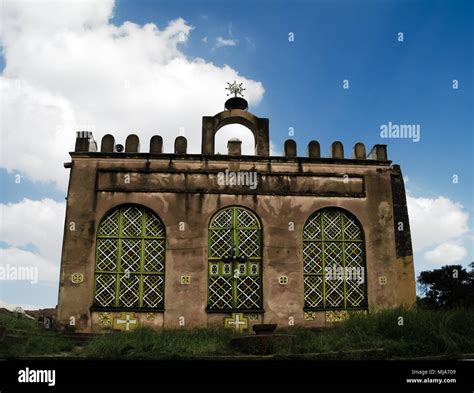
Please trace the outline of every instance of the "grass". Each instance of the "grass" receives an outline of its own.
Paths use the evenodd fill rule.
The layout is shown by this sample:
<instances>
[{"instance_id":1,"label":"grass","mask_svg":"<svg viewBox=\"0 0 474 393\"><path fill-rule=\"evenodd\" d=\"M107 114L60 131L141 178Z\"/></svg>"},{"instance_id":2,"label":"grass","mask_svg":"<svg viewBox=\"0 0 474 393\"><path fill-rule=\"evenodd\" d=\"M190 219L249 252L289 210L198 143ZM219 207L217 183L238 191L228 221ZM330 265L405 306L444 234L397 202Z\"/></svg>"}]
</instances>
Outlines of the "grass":
<instances>
[{"instance_id":1,"label":"grass","mask_svg":"<svg viewBox=\"0 0 474 393\"><path fill-rule=\"evenodd\" d=\"M289 334L295 334L295 342L291 352L296 354L315 353L327 353L329 358L343 358L358 359L369 358L373 359L386 358L407 358L442 355L455 357L461 353L474 353L474 310L431 311L427 310L409 310L400 308L382 311L368 315L354 314L347 320L339 324L332 330L319 334L303 328L285 329Z\"/></svg>"},{"instance_id":2,"label":"grass","mask_svg":"<svg viewBox=\"0 0 474 393\"><path fill-rule=\"evenodd\" d=\"M17 357L29 357L27 356L58 354L58 353L71 351L74 345L68 340L38 326L37 321L22 317L17 318L14 314L0 313L0 326L6 327L8 334L15 337L7 337L4 341L0 343L0 355L6 358Z\"/></svg>"},{"instance_id":3,"label":"grass","mask_svg":"<svg viewBox=\"0 0 474 393\"><path fill-rule=\"evenodd\" d=\"M188 358L206 355L228 355L237 354L229 346L230 340L237 335L233 331L222 329L203 329L168 331L157 332L149 328L141 328L129 333L113 333L92 339L84 349L83 355L87 357L114 359L150 359L173 358Z\"/></svg>"},{"instance_id":4,"label":"grass","mask_svg":"<svg viewBox=\"0 0 474 393\"><path fill-rule=\"evenodd\" d=\"M357 314L325 331L318 331L296 327L281 329L277 332L294 336L294 342L291 349L279 348L275 357L313 357L319 359L393 359L432 356L456 357L462 353L474 353L474 310L457 310L447 311L391 309L365 315ZM232 331L221 329L208 329L155 331L149 328L141 328L129 333L112 333L93 338L85 344L80 353L81 357L101 359L157 359L192 358L204 356L240 355L230 344L231 339L238 335ZM10 329L30 330L31 334L13 346L0 343L0 354L10 356L21 357L38 354L49 354L72 350L72 344L64 338L44 331L33 321L0 315L0 323ZM404 319L400 326L400 317Z\"/></svg>"},{"instance_id":5,"label":"grass","mask_svg":"<svg viewBox=\"0 0 474 393\"><path fill-rule=\"evenodd\" d=\"M316 357L323 359L374 359L407 358L442 355L455 357L461 353L474 353L474 310L433 311L427 310L409 310L400 308L382 311L368 315L355 314L345 321L337 324L335 328L322 332L298 327L294 327L278 330L283 334L290 334L294 336L294 343L291 349L279 348L276 356L289 357L307 354L320 354ZM142 328L128 334L115 333L91 340L84 350L84 356L96 358L121 359L154 359L180 357L186 358L207 355L236 355L235 351L229 344L231 339L235 334L224 329L214 330L201 329L189 331L169 331L157 332L150 329ZM403 325L399 325L399 317L403 317Z\"/></svg>"}]
</instances>

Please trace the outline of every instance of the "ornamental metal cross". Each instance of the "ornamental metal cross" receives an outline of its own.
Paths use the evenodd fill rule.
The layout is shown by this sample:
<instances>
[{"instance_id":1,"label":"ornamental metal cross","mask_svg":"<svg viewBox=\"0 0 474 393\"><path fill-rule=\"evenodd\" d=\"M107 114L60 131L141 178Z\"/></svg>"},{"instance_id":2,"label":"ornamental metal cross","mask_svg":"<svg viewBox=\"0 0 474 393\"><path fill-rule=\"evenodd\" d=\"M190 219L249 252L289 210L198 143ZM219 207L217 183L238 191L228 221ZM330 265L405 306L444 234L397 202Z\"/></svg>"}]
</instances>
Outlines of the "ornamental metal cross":
<instances>
[{"instance_id":1,"label":"ornamental metal cross","mask_svg":"<svg viewBox=\"0 0 474 393\"><path fill-rule=\"evenodd\" d=\"M243 91L246 90L246 89L242 87L242 83L237 84L235 80L233 81L235 82L231 83L227 82L228 86L228 87L224 89L229 90L229 94L226 95L228 96L232 94L236 97L240 94L243 98Z\"/></svg>"}]
</instances>

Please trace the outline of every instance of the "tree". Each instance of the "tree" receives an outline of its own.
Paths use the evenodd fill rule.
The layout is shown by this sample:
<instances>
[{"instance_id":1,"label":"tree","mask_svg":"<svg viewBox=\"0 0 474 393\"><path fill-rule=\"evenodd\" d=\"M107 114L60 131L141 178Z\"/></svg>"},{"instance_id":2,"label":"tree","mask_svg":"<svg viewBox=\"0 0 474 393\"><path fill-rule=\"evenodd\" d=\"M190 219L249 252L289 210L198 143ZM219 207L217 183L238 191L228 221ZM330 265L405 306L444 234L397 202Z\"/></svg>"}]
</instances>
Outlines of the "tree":
<instances>
[{"instance_id":1,"label":"tree","mask_svg":"<svg viewBox=\"0 0 474 393\"><path fill-rule=\"evenodd\" d=\"M421 272L417 280L424 297L417 299L419 305L428 308L437 308L474 307L474 261L469 264L470 270L468 271L460 265L447 265L431 271L425 271Z\"/></svg>"}]
</instances>

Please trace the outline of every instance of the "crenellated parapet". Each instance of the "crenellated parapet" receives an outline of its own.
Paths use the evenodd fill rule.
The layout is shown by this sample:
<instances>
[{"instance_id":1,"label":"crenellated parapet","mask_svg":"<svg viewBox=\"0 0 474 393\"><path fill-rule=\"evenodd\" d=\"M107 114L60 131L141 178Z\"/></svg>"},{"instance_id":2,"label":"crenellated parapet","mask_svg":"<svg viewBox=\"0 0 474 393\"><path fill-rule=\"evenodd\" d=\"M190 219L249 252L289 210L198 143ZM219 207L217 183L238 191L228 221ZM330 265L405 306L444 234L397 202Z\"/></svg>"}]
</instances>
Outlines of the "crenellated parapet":
<instances>
[{"instance_id":1,"label":"crenellated parapet","mask_svg":"<svg viewBox=\"0 0 474 393\"><path fill-rule=\"evenodd\" d=\"M240 124L246 127L253 133L255 141L255 156L261 158L270 157L269 119L258 117L248 111L248 103L244 98L235 96L227 100L225 104L225 110L213 116L202 116L202 133L201 156L210 157L215 155L215 136L219 129L230 124ZM333 142L329 148L329 153L326 157L321 155L321 147L318 141L312 140L307 144L306 157L298 156L298 150L296 140L289 139L284 142L283 151L283 157L290 161L295 159L306 158L313 160L323 159L327 162L345 160L365 160L388 161L386 145L375 144L367 155L364 143L359 143L354 144L350 158L345 156L343 143L339 141ZM115 140L114 135L106 134L102 139L99 153L149 154L153 155L172 154L183 156L188 154L188 140L183 136L176 137L174 143L174 152L167 153L163 151L163 138L159 135L152 136L149 142L149 149L140 150L140 137L136 134L131 134L126 137L125 146ZM97 152L97 145L93 139L92 132L86 131L77 132L75 152L82 152L93 153ZM241 156L241 141L235 138L228 140L228 156L237 157Z\"/></svg>"},{"instance_id":2,"label":"crenellated parapet","mask_svg":"<svg viewBox=\"0 0 474 393\"><path fill-rule=\"evenodd\" d=\"M325 157L321 155L321 147L319 142L314 140L310 141L307 145L305 156L298 156L297 142L293 139L289 139L284 142L283 151L283 157L290 159L301 158L317 159L326 158L337 160L351 159L352 160L367 160L388 161L386 145L381 144L377 144L372 147L367 155L364 143L359 142L353 146L351 157L345 156L343 143L340 141L336 141L331 144L329 150L329 154ZM113 135L107 134L101 139L100 153L139 153L156 155L165 154L163 151L163 138L159 135L152 136L149 142L149 147L147 151L140 150L140 140L138 134L132 134L128 135L125 141L125 147L117 143ZM81 152L94 153L98 152L96 143L91 132L87 131L81 131L77 133L75 148L75 152ZM188 154L188 140L183 136L177 136L174 142L174 152L169 154L185 155ZM241 141L236 138L233 138L228 141L228 155L235 157L241 155ZM214 154L202 154L206 156L211 156Z\"/></svg>"}]
</instances>

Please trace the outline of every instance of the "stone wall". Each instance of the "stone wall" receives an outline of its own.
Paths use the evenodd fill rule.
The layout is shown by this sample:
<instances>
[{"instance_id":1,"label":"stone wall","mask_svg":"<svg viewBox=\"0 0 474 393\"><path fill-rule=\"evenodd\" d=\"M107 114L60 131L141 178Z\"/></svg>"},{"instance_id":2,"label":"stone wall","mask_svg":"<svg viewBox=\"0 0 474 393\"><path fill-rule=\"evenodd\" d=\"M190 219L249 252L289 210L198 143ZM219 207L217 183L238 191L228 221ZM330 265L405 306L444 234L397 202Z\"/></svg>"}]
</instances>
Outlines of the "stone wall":
<instances>
[{"instance_id":1,"label":"stone wall","mask_svg":"<svg viewBox=\"0 0 474 393\"><path fill-rule=\"evenodd\" d=\"M99 322L102 313L90 310L93 298L96 230L103 216L114 207L127 203L136 203L152 209L165 224L167 239L165 295L165 311L161 313L134 313L140 324L169 329L181 328L183 319L185 328L221 325L226 314L206 314L208 270L207 266L208 226L211 218L219 209L233 205L243 206L255 212L261 220L263 231L263 271L264 313L251 323L275 323L285 327L292 318L297 326L320 326L326 323L325 312L316 312L312 322L304 318L302 234L304 223L312 213L324 207L340 207L352 213L360 222L364 230L369 312L378 308L411 305L415 302L415 282L406 201L399 167L391 167L384 146L376 145L366 160L363 144L355 145L353 158L345 159L341 142L332 145L330 158L319 158L319 145L312 141L308 147L308 158L296 157L296 145L286 143L286 157L242 156L188 155L181 139L175 155L161 153L162 140L156 137L152 143L155 153L139 153L138 137L127 140L125 153L114 152L115 141L106 136L102 143L101 152L87 151L71 153L72 159L67 205L60 285L58 318L60 323L65 324L74 316L77 331L100 331L106 324ZM226 171L255 171L258 179L257 187L218 184L217 175ZM81 283L72 283L71 276L82 272L84 279ZM397 226L400 221L405 223L406 233L397 233ZM189 285L182 285L180 278L184 275L192 277ZM280 285L278 280L282 274L288 277L288 285ZM78 141L79 149L93 144ZM178 229L180 221L186 223L184 232ZM290 221L294 223L294 232L288 230Z\"/></svg>"}]
</instances>

